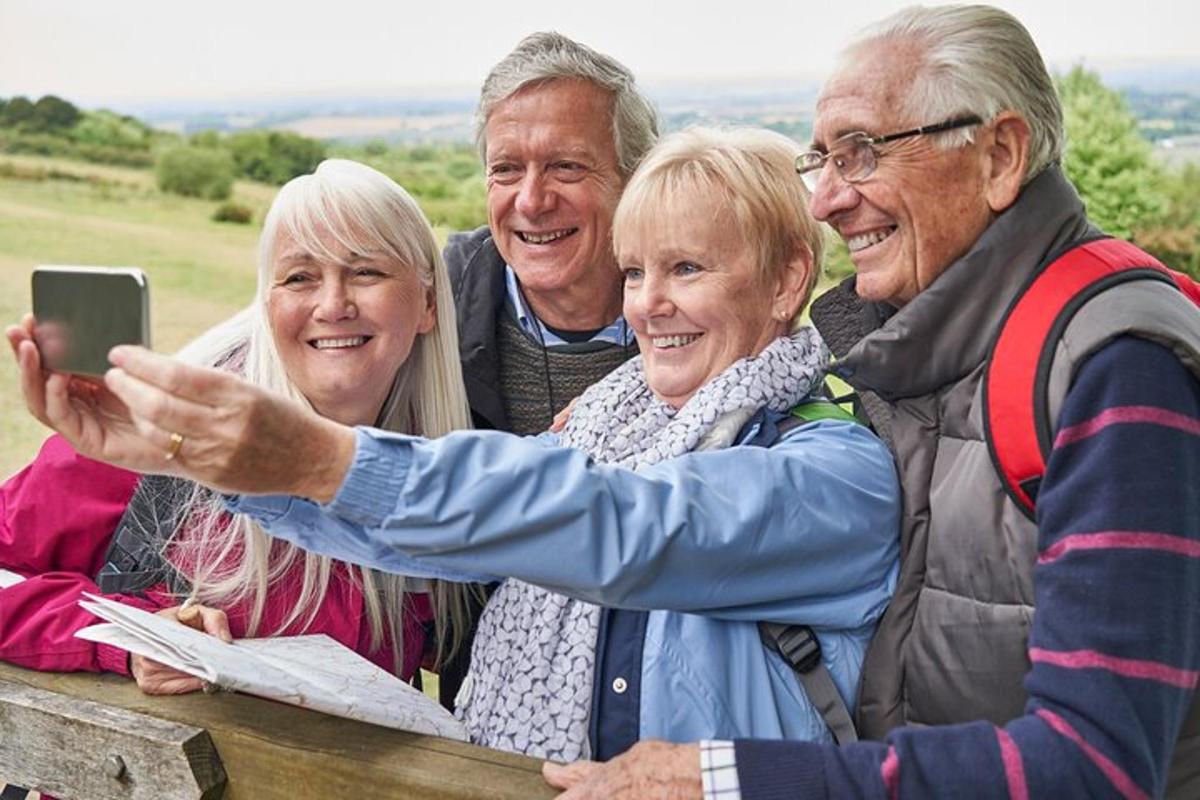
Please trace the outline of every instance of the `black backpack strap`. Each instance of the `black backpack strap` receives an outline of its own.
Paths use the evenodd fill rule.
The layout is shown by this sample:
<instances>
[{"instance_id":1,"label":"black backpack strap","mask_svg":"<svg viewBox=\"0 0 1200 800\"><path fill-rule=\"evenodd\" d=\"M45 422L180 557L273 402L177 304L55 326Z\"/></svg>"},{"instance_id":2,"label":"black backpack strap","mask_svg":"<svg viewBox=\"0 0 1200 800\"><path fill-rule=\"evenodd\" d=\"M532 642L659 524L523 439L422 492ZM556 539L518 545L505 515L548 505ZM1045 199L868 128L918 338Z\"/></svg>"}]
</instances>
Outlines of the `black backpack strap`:
<instances>
[{"instance_id":1,"label":"black backpack strap","mask_svg":"<svg viewBox=\"0 0 1200 800\"><path fill-rule=\"evenodd\" d=\"M102 566L96 576L96 582L101 592L107 594L139 594L156 585L165 583L176 593L186 594L189 590L186 582L166 559L162 551L181 521L188 500L194 490L194 484L186 480L161 476L147 476L140 481L112 537Z\"/></svg>"},{"instance_id":2,"label":"black backpack strap","mask_svg":"<svg viewBox=\"0 0 1200 800\"><path fill-rule=\"evenodd\" d=\"M846 705L821 657L820 645L812 629L803 625L788 625L760 621L758 625L761 639L768 648L779 653L795 672L809 700L817 710L830 730L836 743L841 745L858 740L857 733Z\"/></svg>"}]
</instances>

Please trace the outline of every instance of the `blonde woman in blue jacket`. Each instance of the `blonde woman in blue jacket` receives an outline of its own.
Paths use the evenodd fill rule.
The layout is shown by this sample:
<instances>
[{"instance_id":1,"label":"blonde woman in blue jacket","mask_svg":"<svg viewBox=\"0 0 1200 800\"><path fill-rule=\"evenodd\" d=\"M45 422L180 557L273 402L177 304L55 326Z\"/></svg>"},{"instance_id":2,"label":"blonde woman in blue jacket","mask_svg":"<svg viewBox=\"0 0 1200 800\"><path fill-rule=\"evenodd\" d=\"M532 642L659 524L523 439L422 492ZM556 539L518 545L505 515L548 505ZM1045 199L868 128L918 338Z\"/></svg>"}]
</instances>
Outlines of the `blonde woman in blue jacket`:
<instances>
[{"instance_id":1,"label":"blonde woman in blue jacket","mask_svg":"<svg viewBox=\"0 0 1200 800\"><path fill-rule=\"evenodd\" d=\"M94 414L85 402L68 403L65 381L43 378L22 330L10 329L31 408L90 455L153 471L171 470L238 495L229 504L278 537L335 558L411 575L474 580L505 577L482 616L459 712L478 743L547 758L609 757L647 736L677 741L747 737L829 740L829 731L788 664L759 640L760 620L813 628L825 666L845 704L852 708L863 652L895 586L899 500L894 469L886 448L863 427L840 418L788 423L792 408L817 398L828 354L818 336L800 321L821 256L821 232L807 212L805 193L793 169L797 145L770 132L691 130L669 137L652 150L630 181L614 216L614 250L625 279L624 312L642 352L582 395L562 432L524 439L496 432L457 432L436 440L337 425L279 401L224 375L196 370L142 350L118 348L106 384L127 414ZM515 165L496 174L540 198L537 218L515 219L548 248L570 238L573 229L566 205L553 203L556 180L589 180L589 165L572 163L552 171Z\"/></svg>"}]
</instances>

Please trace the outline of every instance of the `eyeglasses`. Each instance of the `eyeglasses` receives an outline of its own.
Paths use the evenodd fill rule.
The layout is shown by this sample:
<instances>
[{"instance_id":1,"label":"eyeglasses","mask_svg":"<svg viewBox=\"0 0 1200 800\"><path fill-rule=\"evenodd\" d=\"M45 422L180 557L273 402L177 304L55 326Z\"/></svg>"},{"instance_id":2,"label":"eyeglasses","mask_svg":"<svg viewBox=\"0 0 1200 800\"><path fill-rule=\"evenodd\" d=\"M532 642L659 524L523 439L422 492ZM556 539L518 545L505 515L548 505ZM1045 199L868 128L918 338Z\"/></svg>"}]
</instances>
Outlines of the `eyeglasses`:
<instances>
[{"instance_id":1,"label":"eyeglasses","mask_svg":"<svg viewBox=\"0 0 1200 800\"><path fill-rule=\"evenodd\" d=\"M796 156L795 169L810 192L814 191L825 163L832 163L839 176L848 183L856 183L867 179L875 170L882 154L875 148L879 145L911 137L943 132L973 125L982 124L983 120L977 115L969 115L932 125L924 126L901 132L872 137L864 132L855 132L844 135L835 141L826 152L811 150Z\"/></svg>"}]
</instances>

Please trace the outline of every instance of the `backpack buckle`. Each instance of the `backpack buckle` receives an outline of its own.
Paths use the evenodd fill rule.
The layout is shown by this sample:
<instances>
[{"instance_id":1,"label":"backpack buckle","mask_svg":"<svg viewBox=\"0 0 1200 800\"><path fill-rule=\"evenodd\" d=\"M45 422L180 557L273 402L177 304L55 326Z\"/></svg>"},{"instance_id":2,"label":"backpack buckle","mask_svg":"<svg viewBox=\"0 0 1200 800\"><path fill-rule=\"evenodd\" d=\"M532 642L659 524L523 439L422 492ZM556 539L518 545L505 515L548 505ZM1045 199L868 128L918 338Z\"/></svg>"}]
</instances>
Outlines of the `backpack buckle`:
<instances>
[{"instance_id":1,"label":"backpack buckle","mask_svg":"<svg viewBox=\"0 0 1200 800\"><path fill-rule=\"evenodd\" d=\"M809 627L805 626L789 626L777 639L777 644L783 656L797 671L805 673L809 672L819 664L821 659L821 650L818 640Z\"/></svg>"}]
</instances>

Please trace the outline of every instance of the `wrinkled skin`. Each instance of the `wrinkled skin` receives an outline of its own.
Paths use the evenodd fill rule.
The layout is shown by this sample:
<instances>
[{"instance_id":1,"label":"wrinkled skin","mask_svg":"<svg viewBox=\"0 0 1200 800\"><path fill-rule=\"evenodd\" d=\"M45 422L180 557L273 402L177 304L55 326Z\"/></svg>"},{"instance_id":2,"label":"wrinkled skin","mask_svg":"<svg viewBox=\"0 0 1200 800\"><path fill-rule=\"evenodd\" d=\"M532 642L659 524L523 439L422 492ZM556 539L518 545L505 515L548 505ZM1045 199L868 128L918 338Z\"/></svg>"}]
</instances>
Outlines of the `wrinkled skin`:
<instances>
[{"instance_id":1,"label":"wrinkled skin","mask_svg":"<svg viewBox=\"0 0 1200 800\"><path fill-rule=\"evenodd\" d=\"M581 761L566 765L544 762L542 775L552 787L563 790L558 800L643 800L648 797L657 800L700 800L702 793L699 748L696 744L679 745L657 740L640 741L623 754L605 763Z\"/></svg>"},{"instance_id":2,"label":"wrinkled skin","mask_svg":"<svg viewBox=\"0 0 1200 800\"><path fill-rule=\"evenodd\" d=\"M833 168L822 169L809 206L816 219L829 225L847 243L856 273L856 291L862 299L902 307L930 285L974 244L991 222L1017 199L1028 160L1030 127L1020 115L1007 111L972 129L972 143L946 149L937 147L932 136L911 137L881 146L877 169L869 178L857 183L846 183ZM902 39L872 44L848 58L822 89L814 120L813 146L824 150L844 134L859 131L878 136L945 121L912 114L906 111L910 89L919 76L922 50L920 43Z\"/></svg>"}]
</instances>

